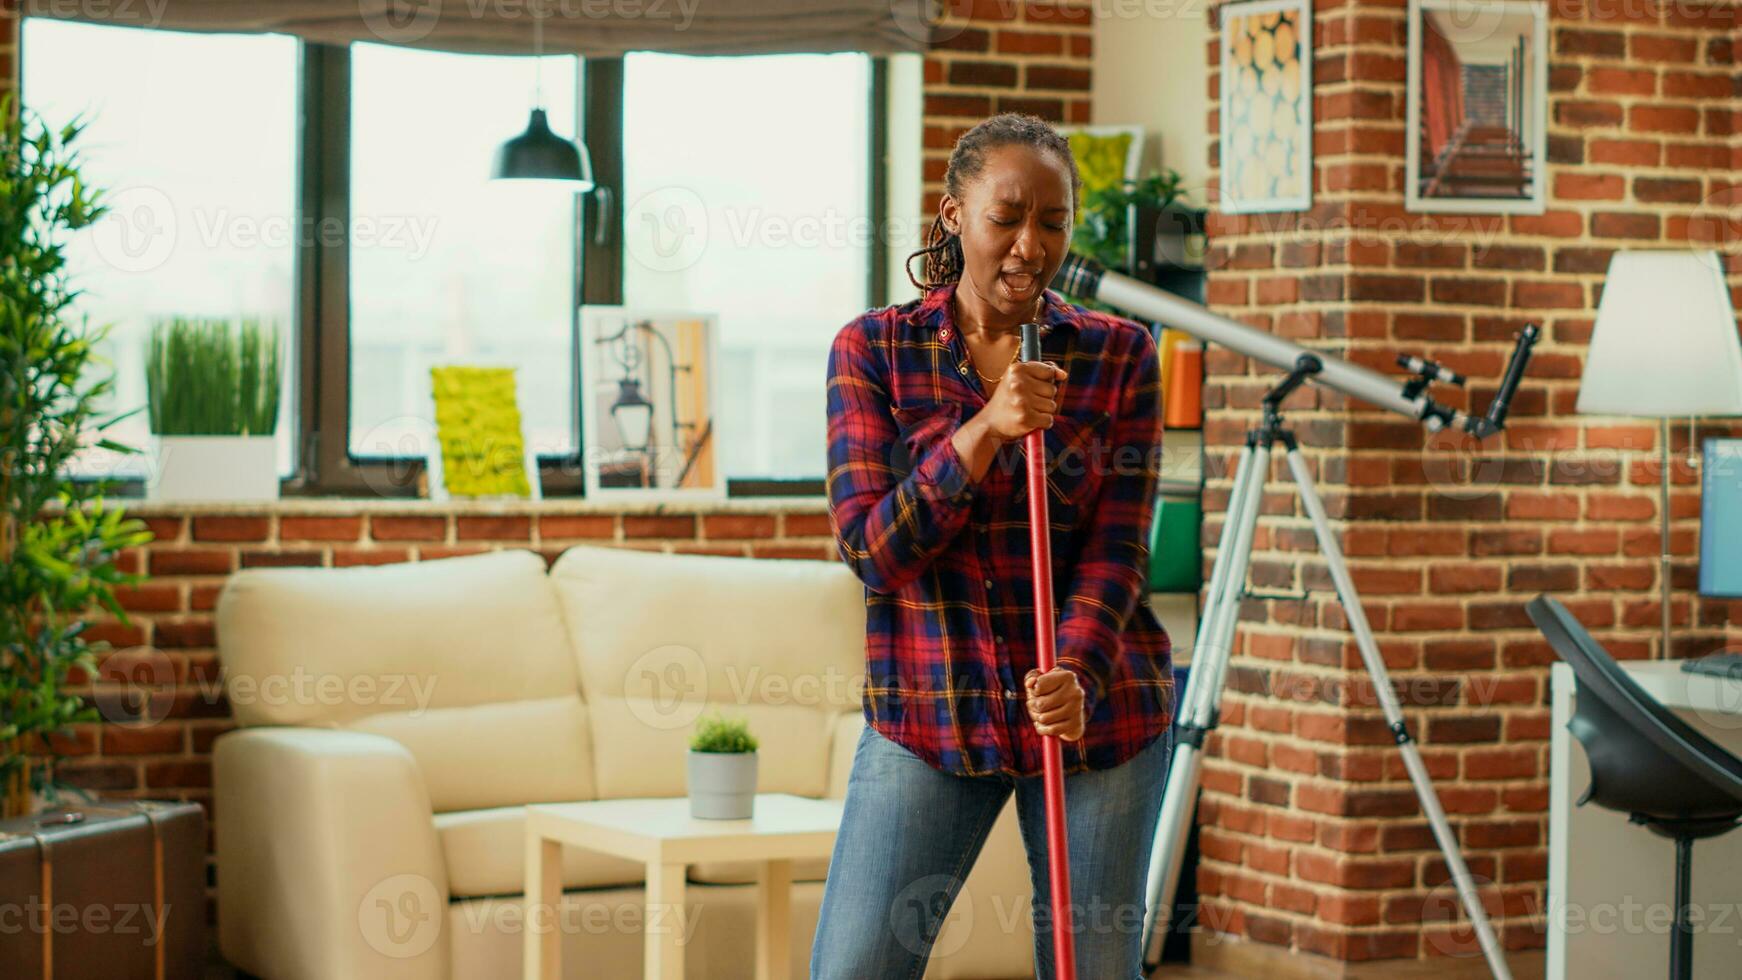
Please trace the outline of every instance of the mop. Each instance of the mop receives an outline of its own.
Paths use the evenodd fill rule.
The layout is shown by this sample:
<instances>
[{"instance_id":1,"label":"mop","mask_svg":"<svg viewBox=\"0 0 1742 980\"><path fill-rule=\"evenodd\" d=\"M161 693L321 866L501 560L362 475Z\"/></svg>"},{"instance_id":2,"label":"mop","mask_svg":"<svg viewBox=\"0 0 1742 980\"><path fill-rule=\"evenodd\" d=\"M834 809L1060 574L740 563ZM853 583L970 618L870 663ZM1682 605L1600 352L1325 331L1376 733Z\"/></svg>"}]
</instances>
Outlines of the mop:
<instances>
[{"instance_id":1,"label":"mop","mask_svg":"<svg viewBox=\"0 0 1742 980\"><path fill-rule=\"evenodd\" d=\"M1058 736L1043 736L1043 777L1049 875L1052 907L1052 929L1056 980L1076 980L1076 963L1070 917L1071 906L1062 753ZM1025 438L1038 668L1044 674L1055 667L1055 643L1048 496L1045 468L1044 429L1034 429ZM1027 323L1021 325L1021 354L1024 361L1040 360L1039 324Z\"/></svg>"}]
</instances>

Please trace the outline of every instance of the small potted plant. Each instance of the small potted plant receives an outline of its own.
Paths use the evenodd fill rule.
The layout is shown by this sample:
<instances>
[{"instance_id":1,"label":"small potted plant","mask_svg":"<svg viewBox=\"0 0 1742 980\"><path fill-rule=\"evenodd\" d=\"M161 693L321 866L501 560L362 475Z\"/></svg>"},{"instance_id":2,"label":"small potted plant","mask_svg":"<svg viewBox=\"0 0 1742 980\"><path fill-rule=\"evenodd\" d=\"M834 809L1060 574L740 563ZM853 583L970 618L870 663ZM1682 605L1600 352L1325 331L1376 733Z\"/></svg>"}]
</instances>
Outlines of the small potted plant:
<instances>
[{"instance_id":1,"label":"small potted plant","mask_svg":"<svg viewBox=\"0 0 1742 980\"><path fill-rule=\"evenodd\" d=\"M716 715L702 718L692 739L687 757L688 792L692 817L707 819L742 819L751 817L758 778L757 740L749 731L747 722L741 719L729 719Z\"/></svg>"},{"instance_id":2,"label":"small potted plant","mask_svg":"<svg viewBox=\"0 0 1742 980\"><path fill-rule=\"evenodd\" d=\"M147 390L154 468L146 487L148 498L166 500L274 500L280 495L275 437L280 389L279 334L276 326L245 318L238 327L223 319L191 319L178 317L153 323L146 362Z\"/></svg>"}]
</instances>

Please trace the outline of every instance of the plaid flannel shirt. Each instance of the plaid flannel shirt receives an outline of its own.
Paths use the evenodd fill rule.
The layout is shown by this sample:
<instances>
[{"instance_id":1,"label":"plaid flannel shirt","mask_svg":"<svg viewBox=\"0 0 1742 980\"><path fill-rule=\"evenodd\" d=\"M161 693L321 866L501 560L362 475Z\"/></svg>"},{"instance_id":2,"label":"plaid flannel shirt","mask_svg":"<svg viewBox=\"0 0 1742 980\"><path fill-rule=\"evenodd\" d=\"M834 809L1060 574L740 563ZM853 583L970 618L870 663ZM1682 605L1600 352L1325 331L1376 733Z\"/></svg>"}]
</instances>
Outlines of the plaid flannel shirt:
<instances>
[{"instance_id":1,"label":"plaid flannel shirt","mask_svg":"<svg viewBox=\"0 0 1742 980\"><path fill-rule=\"evenodd\" d=\"M953 283L902 305L869 310L838 331L828 362L828 489L831 523L839 554L867 587L867 676L863 707L869 725L940 770L961 775L1035 775L1042 770L1041 739L1026 711L1024 675L1037 664L1024 440L1002 445L982 480L975 482L951 442L952 433L987 403L966 343L952 322ZM1161 386L1157 346L1146 326L1068 303L1049 288L1042 315L1042 357L1068 371L1053 425L1045 432L1057 663L1075 672L1088 697L1084 738L1061 742L1066 773L1121 764L1165 731L1174 711L1170 639L1146 602L1150 526L1155 507L1161 448Z\"/></svg>"}]
</instances>

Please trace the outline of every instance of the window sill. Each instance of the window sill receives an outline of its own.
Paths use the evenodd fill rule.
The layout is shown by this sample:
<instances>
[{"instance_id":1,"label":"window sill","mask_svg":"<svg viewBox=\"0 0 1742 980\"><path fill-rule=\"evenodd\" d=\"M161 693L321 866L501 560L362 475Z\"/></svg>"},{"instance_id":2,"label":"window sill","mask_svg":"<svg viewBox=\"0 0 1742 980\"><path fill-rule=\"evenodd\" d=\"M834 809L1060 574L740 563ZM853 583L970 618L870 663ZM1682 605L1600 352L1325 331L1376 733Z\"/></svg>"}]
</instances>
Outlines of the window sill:
<instances>
[{"instance_id":1,"label":"window sill","mask_svg":"<svg viewBox=\"0 0 1742 980\"><path fill-rule=\"evenodd\" d=\"M825 496L758 496L689 501L653 500L597 500L582 498L554 498L538 501L486 501L464 500L439 501L411 498L286 497L269 501L159 501L134 498L110 498L111 504L121 507L127 514L141 517L200 514L225 515L281 514L306 515L399 514L514 516L519 515L623 514L818 513L828 508Z\"/></svg>"}]
</instances>

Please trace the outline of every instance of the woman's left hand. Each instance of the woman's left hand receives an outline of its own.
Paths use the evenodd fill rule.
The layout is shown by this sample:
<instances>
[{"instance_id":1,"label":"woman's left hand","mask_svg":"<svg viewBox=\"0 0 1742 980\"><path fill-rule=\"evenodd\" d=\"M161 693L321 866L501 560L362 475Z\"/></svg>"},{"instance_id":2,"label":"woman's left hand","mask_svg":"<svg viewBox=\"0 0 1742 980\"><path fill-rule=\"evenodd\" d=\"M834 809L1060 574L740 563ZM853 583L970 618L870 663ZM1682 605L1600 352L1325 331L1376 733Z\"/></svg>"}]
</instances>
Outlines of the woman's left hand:
<instances>
[{"instance_id":1,"label":"woman's left hand","mask_svg":"<svg viewBox=\"0 0 1742 980\"><path fill-rule=\"evenodd\" d=\"M1028 696L1026 702L1030 717L1041 736L1054 735L1069 742L1082 738L1086 726L1085 693L1078 681L1075 673L1068 669L1056 666L1050 671L1044 673L1032 668L1024 678Z\"/></svg>"}]
</instances>

